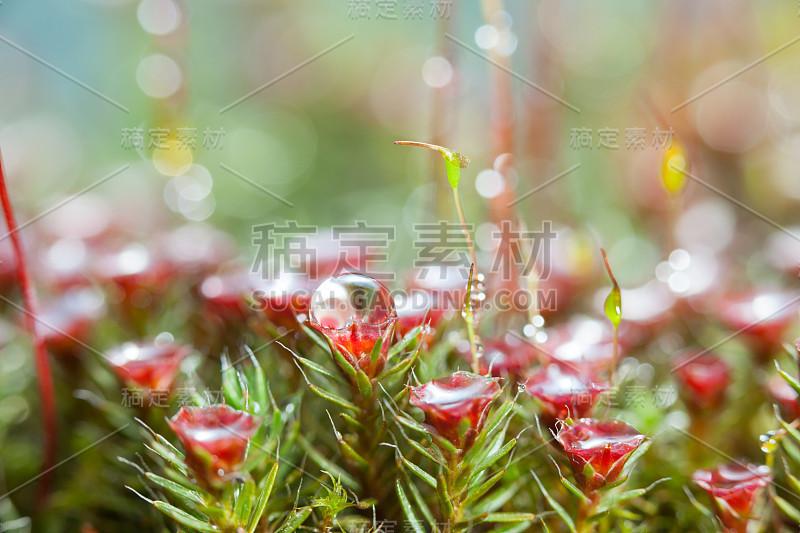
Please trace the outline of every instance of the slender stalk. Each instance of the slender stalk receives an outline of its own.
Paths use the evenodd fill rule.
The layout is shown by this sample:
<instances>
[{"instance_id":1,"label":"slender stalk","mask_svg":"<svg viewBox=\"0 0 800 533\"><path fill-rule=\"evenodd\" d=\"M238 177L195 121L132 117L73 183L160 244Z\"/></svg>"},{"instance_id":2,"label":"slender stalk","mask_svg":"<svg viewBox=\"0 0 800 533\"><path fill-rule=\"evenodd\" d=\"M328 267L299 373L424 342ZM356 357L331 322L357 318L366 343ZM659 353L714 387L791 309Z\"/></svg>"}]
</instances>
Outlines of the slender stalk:
<instances>
[{"instance_id":1,"label":"slender stalk","mask_svg":"<svg viewBox=\"0 0 800 533\"><path fill-rule=\"evenodd\" d=\"M34 360L37 373L44 428L45 447L42 474L38 495L40 505L45 505L48 499L52 478L52 469L55 464L57 452L57 426L54 383L44 339L37 329L38 302L28 267L16 220L7 187L2 160L2 153L0 153L0 197L7 227L17 263L17 275L25 309L25 325L32 339Z\"/></svg>"},{"instance_id":2,"label":"slender stalk","mask_svg":"<svg viewBox=\"0 0 800 533\"><path fill-rule=\"evenodd\" d=\"M477 268L477 260L474 245L466 221L457 188L453 188L454 198L462 229L466 239L471 256L472 265L471 266L468 287L468 291L466 297L464 318L465 318L472 356L472 371L476 374L480 374L480 351L478 347L480 343L480 339L477 333L477 323L478 321L473 308L472 295L472 290L475 284L475 279L478 275Z\"/></svg>"},{"instance_id":3,"label":"slender stalk","mask_svg":"<svg viewBox=\"0 0 800 533\"><path fill-rule=\"evenodd\" d=\"M472 306L471 292L473 284L473 279L475 268L474 262L470 269L470 273L468 283L468 290L465 296L464 307L464 312L463 314L466 326L472 354L472 371L476 374L480 374L480 362L478 346L479 338L476 332L475 322L475 318Z\"/></svg>"},{"instance_id":4,"label":"slender stalk","mask_svg":"<svg viewBox=\"0 0 800 533\"><path fill-rule=\"evenodd\" d=\"M460 168L466 168L470 161L466 156L444 147L428 143L413 141L394 141L396 145L414 146L426 148L440 152L445 159L449 182L453 191L454 199L462 230L467 242L472 262L463 313L467 327L472 355L472 370L477 374L480 370L479 360L480 356L480 339L477 332L479 325L479 318L475 312L472 302L472 293L476 278L480 284L480 276L477 270L477 261L474 244L466 222L458 190L458 185L460 178Z\"/></svg>"},{"instance_id":5,"label":"slender stalk","mask_svg":"<svg viewBox=\"0 0 800 533\"><path fill-rule=\"evenodd\" d=\"M469 231L468 225L467 225L459 195L457 188L453 188L454 199L463 233L464 233L470 253L471 259L477 274L477 262L474 244Z\"/></svg>"},{"instance_id":6,"label":"slender stalk","mask_svg":"<svg viewBox=\"0 0 800 533\"><path fill-rule=\"evenodd\" d=\"M612 348L613 352L612 359L612 363L609 375L609 382L613 387L613 380L615 371L617 364L619 348L618 337L618 328L615 324L612 331Z\"/></svg>"}]
</instances>

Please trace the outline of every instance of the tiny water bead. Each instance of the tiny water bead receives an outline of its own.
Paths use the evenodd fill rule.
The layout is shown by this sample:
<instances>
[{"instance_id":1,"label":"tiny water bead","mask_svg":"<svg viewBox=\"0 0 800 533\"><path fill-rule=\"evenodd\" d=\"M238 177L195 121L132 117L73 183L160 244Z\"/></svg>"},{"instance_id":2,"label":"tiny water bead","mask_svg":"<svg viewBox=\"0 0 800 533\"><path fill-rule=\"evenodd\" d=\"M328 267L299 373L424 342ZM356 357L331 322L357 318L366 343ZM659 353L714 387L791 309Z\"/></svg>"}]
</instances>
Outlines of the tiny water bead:
<instances>
[{"instance_id":1,"label":"tiny water bead","mask_svg":"<svg viewBox=\"0 0 800 533\"><path fill-rule=\"evenodd\" d=\"M351 365L358 366L367 373L369 377L375 377L383 368L388 352L391 336L398 318L393 298L388 288L372 277L356 273L346 273L326 279L312 295L309 310L309 323L326 337ZM380 352L377 361L372 356L372 352L378 340L382 341Z\"/></svg>"},{"instance_id":2,"label":"tiny water bead","mask_svg":"<svg viewBox=\"0 0 800 533\"><path fill-rule=\"evenodd\" d=\"M357 273L345 273L324 281L314 292L310 313L311 321L327 329L341 329L354 324L361 324L373 326L381 326L391 322L396 316L394 301L388 289L374 278Z\"/></svg>"},{"instance_id":3,"label":"tiny water bead","mask_svg":"<svg viewBox=\"0 0 800 533\"><path fill-rule=\"evenodd\" d=\"M472 282L469 288L469 299L462 308L462 316L466 319L468 314L471 314L476 330L481 318L485 301L487 296L486 291L485 276L480 273L474 273Z\"/></svg>"},{"instance_id":4,"label":"tiny water bead","mask_svg":"<svg viewBox=\"0 0 800 533\"><path fill-rule=\"evenodd\" d=\"M766 433L760 436L759 439L761 443L761 451L768 455L774 453L778 448L779 441L774 438L779 432L775 430Z\"/></svg>"}]
</instances>

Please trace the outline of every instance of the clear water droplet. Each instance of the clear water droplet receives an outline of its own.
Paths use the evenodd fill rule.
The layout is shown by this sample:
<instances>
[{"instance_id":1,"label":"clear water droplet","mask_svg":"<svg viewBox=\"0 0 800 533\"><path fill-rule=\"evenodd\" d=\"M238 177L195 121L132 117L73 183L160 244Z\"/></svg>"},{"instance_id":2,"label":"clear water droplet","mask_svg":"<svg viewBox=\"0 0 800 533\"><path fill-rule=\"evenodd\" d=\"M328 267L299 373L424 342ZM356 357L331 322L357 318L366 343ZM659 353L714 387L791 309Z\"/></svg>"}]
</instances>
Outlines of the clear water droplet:
<instances>
[{"instance_id":1,"label":"clear water droplet","mask_svg":"<svg viewBox=\"0 0 800 533\"><path fill-rule=\"evenodd\" d=\"M482 342L479 341L475 343L475 354L477 358L479 358L483 357L484 353L484 346Z\"/></svg>"}]
</instances>

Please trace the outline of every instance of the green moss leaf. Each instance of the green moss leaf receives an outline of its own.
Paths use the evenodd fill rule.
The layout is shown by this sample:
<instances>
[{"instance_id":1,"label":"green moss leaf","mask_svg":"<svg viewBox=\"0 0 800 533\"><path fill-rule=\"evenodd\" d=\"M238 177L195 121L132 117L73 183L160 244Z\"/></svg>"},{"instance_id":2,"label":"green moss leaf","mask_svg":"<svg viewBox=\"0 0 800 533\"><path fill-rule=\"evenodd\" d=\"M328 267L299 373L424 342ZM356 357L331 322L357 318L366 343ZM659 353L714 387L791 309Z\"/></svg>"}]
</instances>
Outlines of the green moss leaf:
<instances>
[{"instance_id":1,"label":"green moss leaf","mask_svg":"<svg viewBox=\"0 0 800 533\"><path fill-rule=\"evenodd\" d=\"M404 513L407 519L407 524L410 525L415 533L425 533L425 530L421 522L417 518L409 501L407 496L404 491L399 480L395 484L397 493Z\"/></svg>"},{"instance_id":2,"label":"green moss leaf","mask_svg":"<svg viewBox=\"0 0 800 533\"><path fill-rule=\"evenodd\" d=\"M312 507L302 507L291 512L284 523L275 533L290 533L298 529L302 525L312 512Z\"/></svg>"},{"instance_id":3,"label":"green moss leaf","mask_svg":"<svg viewBox=\"0 0 800 533\"><path fill-rule=\"evenodd\" d=\"M427 143L412 141L395 141L395 144L422 147L438 151L441 153L445 161L447 172L448 181L453 189L457 189L460 179L460 169L467 168L470 162L469 158L448 148Z\"/></svg>"},{"instance_id":4,"label":"green moss leaf","mask_svg":"<svg viewBox=\"0 0 800 533\"><path fill-rule=\"evenodd\" d=\"M217 533L217 528L211 525L208 521L197 518L163 501L154 501L153 505L163 513L182 525L193 529L203 533Z\"/></svg>"},{"instance_id":5,"label":"green moss leaf","mask_svg":"<svg viewBox=\"0 0 800 533\"><path fill-rule=\"evenodd\" d=\"M604 310L606 315L616 329L618 327L622 319L622 312L621 291L610 267L605 250L601 249L601 251L606 268L612 283L612 289L605 301L604 306Z\"/></svg>"}]
</instances>

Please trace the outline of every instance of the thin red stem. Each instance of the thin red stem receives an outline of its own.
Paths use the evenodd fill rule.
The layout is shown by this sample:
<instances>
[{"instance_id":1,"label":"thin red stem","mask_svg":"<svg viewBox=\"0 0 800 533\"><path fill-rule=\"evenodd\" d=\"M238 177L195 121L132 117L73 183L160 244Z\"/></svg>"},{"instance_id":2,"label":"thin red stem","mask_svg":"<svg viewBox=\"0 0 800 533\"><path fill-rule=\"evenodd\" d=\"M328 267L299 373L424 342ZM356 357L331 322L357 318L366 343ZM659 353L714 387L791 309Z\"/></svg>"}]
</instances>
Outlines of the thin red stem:
<instances>
[{"instance_id":1,"label":"thin red stem","mask_svg":"<svg viewBox=\"0 0 800 533\"><path fill-rule=\"evenodd\" d=\"M47 351L43 337L39 334L36 322L38 311L38 304L35 289L30 275L6 183L2 160L2 154L0 151L0 198L9 236L15 253L17 275L25 309L25 325L32 338L34 360L36 367L44 426L45 444L42 481L40 482L38 495L40 505L44 505L48 498L52 477L52 469L55 464L57 452L57 425L54 383Z\"/></svg>"}]
</instances>

